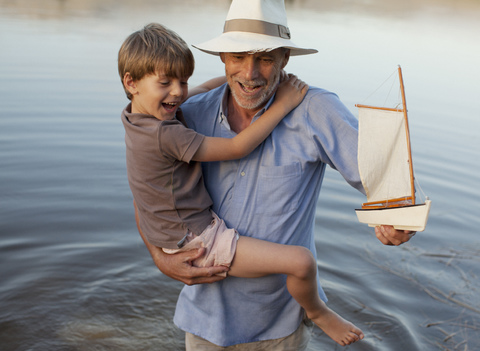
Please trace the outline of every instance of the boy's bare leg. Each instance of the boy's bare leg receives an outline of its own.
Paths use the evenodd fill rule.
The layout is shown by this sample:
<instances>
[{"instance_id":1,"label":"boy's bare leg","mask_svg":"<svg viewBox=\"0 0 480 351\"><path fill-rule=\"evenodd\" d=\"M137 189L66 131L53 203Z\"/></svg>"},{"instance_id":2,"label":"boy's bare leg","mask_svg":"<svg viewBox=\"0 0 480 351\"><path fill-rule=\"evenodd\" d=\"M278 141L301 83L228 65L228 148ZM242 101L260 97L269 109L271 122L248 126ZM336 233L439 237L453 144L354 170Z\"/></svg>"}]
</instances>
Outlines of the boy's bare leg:
<instances>
[{"instance_id":1,"label":"boy's bare leg","mask_svg":"<svg viewBox=\"0 0 480 351\"><path fill-rule=\"evenodd\" d=\"M312 253L304 247L278 244L243 236L238 240L235 256L229 271L228 275L247 278L254 278L272 274L287 274L287 287L291 295L306 311L308 317L330 337L341 345L347 345L359 340L363 339L364 335L362 331L350 322L344 319L329 308L319 297L316 279L316 263Z\"/></svg>"}]
</instances>

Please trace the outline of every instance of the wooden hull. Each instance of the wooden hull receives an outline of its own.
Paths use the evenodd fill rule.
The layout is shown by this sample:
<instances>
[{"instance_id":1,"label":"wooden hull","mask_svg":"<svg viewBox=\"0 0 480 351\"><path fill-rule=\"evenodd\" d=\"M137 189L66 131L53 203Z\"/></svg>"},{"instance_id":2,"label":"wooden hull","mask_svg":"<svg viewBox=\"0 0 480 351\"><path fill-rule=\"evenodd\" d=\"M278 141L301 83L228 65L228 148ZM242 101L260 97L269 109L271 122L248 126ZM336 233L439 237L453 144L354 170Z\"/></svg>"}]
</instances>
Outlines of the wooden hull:
<instances>
[{"instance_id":1,"label":"wooden hull","mask_svg":"<svg viewBox=\"0 0 480 351\"><path fill-rule=\"evenodd\" d=\"M381 225L392 225L396 229L400 230L423 231L427 223L429 213L431 205L431 200L426 200L424 204L414 205L402 207L375 209L355 209L359 222L367 224L372 227L375 227Z\"/></svg>"}]
</instances>

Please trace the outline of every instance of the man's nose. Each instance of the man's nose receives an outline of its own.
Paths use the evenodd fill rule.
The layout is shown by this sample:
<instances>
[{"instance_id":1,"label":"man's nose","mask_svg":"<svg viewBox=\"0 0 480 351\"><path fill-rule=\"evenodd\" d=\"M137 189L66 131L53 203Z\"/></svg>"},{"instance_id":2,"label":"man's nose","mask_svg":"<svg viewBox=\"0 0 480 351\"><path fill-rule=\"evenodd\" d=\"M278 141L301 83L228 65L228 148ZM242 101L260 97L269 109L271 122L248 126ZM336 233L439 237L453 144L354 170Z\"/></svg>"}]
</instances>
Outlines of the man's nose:
<instances>
[{"instance_id":1,"label":"man's nose","mask_svg":"<svg viewBox=\"0 0 480 351\"><path fill-rule=\"evenodd\" d=\"M254 55L249 55L246 59L243 67L245 79L249 80L253 80L257 78L258 78L258 65L254 57Z\"/></svg>"}]
</instances>

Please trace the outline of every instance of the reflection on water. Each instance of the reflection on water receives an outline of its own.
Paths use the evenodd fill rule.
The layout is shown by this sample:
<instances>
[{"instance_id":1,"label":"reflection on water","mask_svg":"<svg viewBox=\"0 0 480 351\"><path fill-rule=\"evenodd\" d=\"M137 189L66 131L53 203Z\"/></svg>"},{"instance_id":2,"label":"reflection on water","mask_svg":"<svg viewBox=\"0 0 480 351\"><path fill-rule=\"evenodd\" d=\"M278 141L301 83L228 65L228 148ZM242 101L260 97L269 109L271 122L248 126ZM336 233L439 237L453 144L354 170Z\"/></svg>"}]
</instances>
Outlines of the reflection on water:
<instances>
[{"instance_id":1,"label":"reflection on water","mask_svg":"<svg viewBox=\"0 0 480 351\"><path fill-rule=\"evenodd\" d=\"M160 274L152 263L136 231L125 171L123 129L118 115L127 102L116 73L116 55L121 42L129 33L154 20L173 28L190 43L198 43L219 33L230 2L223 0L136 1L0 0L0 81L9 83L0 85L0 225L0 341L2 350L178 350L183 348L183 335L171 322L175 302L182 285ZM480 4L476 0L427 0L408 2L369 0L333 1L287 0L291 31L297 44L319 49L320 54L291 59L287 68L312 84L335 91L356 114L354 103L363 102L401 63L404 71L417 179L434 202L426 232L417 234L411 243L398 248L385 248L375 240L371 229L357 223L353 209L365 200L333 172L328 170L318 205L316 236L320 273L332 307L362 327L367 337L349 350L471 350L479 348L479 274L480 246L475 236L480 223L477 212L480 184L477 159L480 155L478 103ZM190 82L194 85L223 71L218 58L194 51L198 67ZM334 349L332 342L317 329L310 349Z\"/></svg>"},{"instance_id":2,"label":"reflection on water","mask_svg":"<svg viewBox=\"0 0 480 351\"><path fill-rule=\"evenodd\" d=\"M221 0L177 0L173 3L151 0L140 0L134 3L124 0L45 0L41 2L33 0L1 0L0 4L4 12L9 11L26 15L35 18L58 18L66 16L81 15L88 17L95 17L101 15L109 17L109 15L118 11L125 12L135 11L144 12L149 9L168 11L174 7L180 7L188 11L188 8L199 9L213 6L228 10L229 1ZM422 12L465 16L478 12L478 0L426 0L411 2L400 2L393 0L350 0L344 1L310 0L285 0L286 6L289 11L293 8L300 8L312 11L323 12L355 13L360 15L369 14L373 16L381 16L396 17L409 16Z\"/></svg>"}]
</instances>

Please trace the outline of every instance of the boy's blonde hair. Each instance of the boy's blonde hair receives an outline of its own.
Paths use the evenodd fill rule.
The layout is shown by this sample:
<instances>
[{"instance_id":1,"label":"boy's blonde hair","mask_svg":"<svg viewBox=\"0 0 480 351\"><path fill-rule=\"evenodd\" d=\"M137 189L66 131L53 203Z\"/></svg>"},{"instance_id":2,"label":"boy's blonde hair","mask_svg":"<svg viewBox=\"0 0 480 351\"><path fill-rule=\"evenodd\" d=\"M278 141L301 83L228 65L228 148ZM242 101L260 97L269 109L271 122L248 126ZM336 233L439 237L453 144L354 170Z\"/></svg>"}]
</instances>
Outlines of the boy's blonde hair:
<instances>
[{"instance_id":1,"label":"boy's blonde hair","mask_svg":"<svg viewBox=\"0 0 480 351\"><path fill-rule=\"evenodd\" d=\"M120 49L118 55L118 70L123 86L123 79L126 73L130 73L133 80L137 81L150 74L164 73L167 77L180 78L188 78L193 74L194 68L194 58L192 53L185 41L177 34L173 31L157 23L150 23L140 30L133 33L125 40ZM128 99L132 100L132 95L124 88Z\"/></svg>"}]
</instances>

